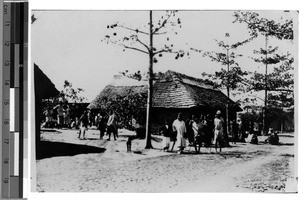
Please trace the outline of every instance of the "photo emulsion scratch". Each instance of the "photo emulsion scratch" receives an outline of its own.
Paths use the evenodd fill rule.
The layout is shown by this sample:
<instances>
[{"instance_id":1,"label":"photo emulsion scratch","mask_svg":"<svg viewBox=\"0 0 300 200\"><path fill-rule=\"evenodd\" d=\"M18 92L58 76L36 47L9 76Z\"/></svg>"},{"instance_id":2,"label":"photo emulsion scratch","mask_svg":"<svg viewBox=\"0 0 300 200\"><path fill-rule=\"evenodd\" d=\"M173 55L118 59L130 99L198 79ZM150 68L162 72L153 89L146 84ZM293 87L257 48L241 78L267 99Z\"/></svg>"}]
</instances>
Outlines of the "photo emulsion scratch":
<instances>
[{"instance_id":1,"label":"photo emulsion scratch","mask_svg":"<svg viewBox=\"0 0 300 200\"><path fill-rule=\"evenodd\" d=\"M137 192L216 192L297 193L297 134L295 130L295 88L294 81L297 77L298 49L298 11L225 11L148 10L140 11L83 11L33 10L31 18L32 64L34 75L35 117L35 131L34 140L36 177L35 186L37 192Z\"/></svg>"}]
</instances>

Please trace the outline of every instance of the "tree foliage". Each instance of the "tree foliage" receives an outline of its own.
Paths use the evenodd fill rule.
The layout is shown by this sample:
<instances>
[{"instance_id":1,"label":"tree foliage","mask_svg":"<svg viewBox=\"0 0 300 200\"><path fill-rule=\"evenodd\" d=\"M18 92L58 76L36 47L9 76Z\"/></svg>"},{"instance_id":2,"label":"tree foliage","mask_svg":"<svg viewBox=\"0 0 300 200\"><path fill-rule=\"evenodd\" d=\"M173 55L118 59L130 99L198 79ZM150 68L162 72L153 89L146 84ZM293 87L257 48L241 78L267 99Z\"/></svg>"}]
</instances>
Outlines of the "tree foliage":
<instances>
[{"instance_id":1,"label":"tree foliage","mask_svg":"<svg viewBox=\"0 0 300 200\"><path fill-rule=\"evenodd\" d=\"M130 94L124 96L118 95L116 97L103 99L102 103L100 104L102 105L101 110L108 112L109 110L113 110L116 113L118 121L120 125L121 126L127 128L131 121L133 115L134 116L135 116L137 120L140 124L145 125L146 121L146 114L147 94L145 93L128 93Z\"/></svg>"},{"instance_id":2,"label":"tree foliage","mask_svg":"<svg viewBox=\"0 0 300 200\"><path fill-rule=\"evenodd\" d=\"M286 40L293 41L294 36L293 31L293 21L292 19L281 22L277 22L265 18L261 18L258 13L252 12L239 12L235 12L234 16L235 18L234 22L245 23L248 29L252 35L257 37L260 34L265 37L265 48L260 48L252 52L257 56L251 58L256 62L266 66L266 73L259 73L255 71L252 75L249 81L249 86L248 90L260 91L261 90L272 91L265 98L266 103L271 106L280 106L280 107L293 104L293 92L294 78L293 73L294 73L292 65L294 61L293 56L288 52L285 54L280 55L279 51L279 47L273 47L268 45L270 36L282 40ZM284 98L285 95L288 98Z\"/></svg>"},{"instance_id":3,"label":"tree foliage","mask_svg":"<svg viewBox=\"0 0 300 200\"><path fill-rule=\"evenodd\" d=\"M73 87L72 83L65 79L63 89L60 93L60 95L61 97L69 102L76 103L80 103L87 99L80 94L83 92L85 91L81 88L73 88Z\"/></svg>"},{"instance_id":4,"label":"tree foliage","mask_svg":"<svg viewBox=\"0 0 300 200\"><path fill-rule=\"evenodd\" d=\"M232 44L228 44L222 41L215 40L217 44L221 49L222 51L217 52L215 51L205 51L193 48L190 49L199 53L202 53L203 57L207 57L211 59L211 61L218 63L222 66L220 70L214 72L214 74L202 73L202 76L205 77L205 81L209 84L214 86L216 88L226 88L229 90L235 90L241 88L241 84L245 84L244 76L247 75L247 72L242 70L237 61L238 58L243 56L240 54L236 53L236 49L241 46L253 40L253 37L248 38L240 42L237 42ZM225 33L225 37L230 37L229 33Z\"/></svg>"},{"instance_id":5,"label":"tree foliage","mask_svg":"<svg viewBox=\"0 0 300 200\"><path fill-rule=\"evenodd\" d=\"M280 55L278 52L278 47L269 46L269 37L276 38L280 40L286 40L293 41L294 37L293 28L293 21L292 19L281 22L275 22L275 21L260 17L258 13L252 12L243 12L239 11L234 14L235 19L233 23L237 22L246 24L249 31L252 36L257 37L259 34L265 37L265 48L261 48L252 52L258 57L251 58L256 62L265 66L265 73L259 73L255 71L249 81L249 86L248 90L252 90L259 91L264 90L265 92L263 119L263 129L266 133L270 120L280 118L283 120L283 107L291 107L294 103L294 98L293 87L294 83L293 78L293 69L292 64L295 60L288 52L284 55Z\"/></svg>"},{"instance_id":6,"label":"tree foliage","mask_svg":"<svg viewBox=\"0 0 300 200\"><path fill-rule=\"evenodd\" d=\"M238 22L239 23L245 23L252 36L257 37L259 33L264 35L266 36L270 36L275 37L281 40L284 39L288 40L292 40L294 39L293 26L293 21L292 19L288 20L283 21L285 22L280 23L265 18L261 18L258 13L249 11L243 12L244 11L239 11L234 13L234 18L236 19L232 22L234 23Z\"/></svg>"}]
</instances>

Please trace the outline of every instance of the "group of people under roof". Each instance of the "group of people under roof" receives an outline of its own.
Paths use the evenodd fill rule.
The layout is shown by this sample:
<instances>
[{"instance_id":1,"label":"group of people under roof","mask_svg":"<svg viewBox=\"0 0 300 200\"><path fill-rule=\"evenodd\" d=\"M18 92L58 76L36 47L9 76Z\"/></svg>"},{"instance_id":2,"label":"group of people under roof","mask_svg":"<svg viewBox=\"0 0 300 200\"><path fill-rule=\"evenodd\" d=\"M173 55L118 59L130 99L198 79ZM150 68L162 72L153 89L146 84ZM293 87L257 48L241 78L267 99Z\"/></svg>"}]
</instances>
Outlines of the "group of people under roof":
<instances>
[{"instance_id":1,"label":"group of people under roof","mask_svg":"<svg viewBox=\"0 0 300 200\"><path fill-rule=\"evenodd\" d=\"M224 140L226 137L224 133L224 120L221 116L221 111L217 111L214 119L213 120L208 116L200 115L200 117L196 117L193 115L185 121L183 120L182 113L178 113L177 119L175 119L171 125L168 120L165 120L165 124L160 128L160 132L164 137L164 146L163 151L173 151L175 145L178 150L178 154L181 154L186 147L190 146L195 148L196 153L200 153L200 149L203 143L207 147L211 145L213 139L213 144L215 145L216 153L218 148L220 153L224 144Z\"/></svg>"},{"instance_id":2,"label":"group of people under roof","mask_svg":"<svg viewBox=\"0 0 300 200\"><path fill-rule=\"evenodd\" d=\"M196 153L200 153L200 149L204 143L204 147L211 147L212 143L217 153L222 151L222 147L229 146L229 141L235 143L238 141L245 142L246 134L242 123L240 119L236 122L234 121L230 121L228 133L227 134L226 128L226 124L220 110L218 110L215 115L215 119L211 119L208 114L208 116L204 116L202 115L198 118L193 116L185 121L183 120L182 113L178 113L177 119L175 119L171 125L168 120L165 120L165 124L160 127L160 134L164 135L163 143L164 147L163 148L164 151L173 151L174 147L177 148L178 155L179 153L180 155L187 146L194 147ZM279 142L279 138L277 132L271 131L269 137L264 141L277 146ZM258 143L257 135L253 133L249 133L248 135L250 139L249 142L254 144Z\"/></svg>"}]
</instances>

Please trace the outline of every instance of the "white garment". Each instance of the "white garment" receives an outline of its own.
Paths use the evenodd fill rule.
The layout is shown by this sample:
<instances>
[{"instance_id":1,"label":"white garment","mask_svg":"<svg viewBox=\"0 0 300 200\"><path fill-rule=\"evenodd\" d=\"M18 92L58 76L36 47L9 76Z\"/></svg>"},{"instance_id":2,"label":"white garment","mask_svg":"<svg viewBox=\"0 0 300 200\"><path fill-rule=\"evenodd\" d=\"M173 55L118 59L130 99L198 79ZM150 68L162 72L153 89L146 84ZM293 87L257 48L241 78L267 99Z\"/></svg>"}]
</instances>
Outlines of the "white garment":
<instances>
[{"instance_id":1,"label":"white garment","mask_svg":"<svg viewBox=\"0 0 300 200\"><path fill-rule=\"evenodd\" d=\"M216 144L216 141L218 137L223 137L223 120L219 119L220 118L215 118L214 121L214 144Z\"/></svg>"},{"instance_id":2,"label":"white garment","mask_svg":"<svg viewBox=\"0 0 300 200\"><path fill-rule=\"evenodd\" d=\"M199 123L193 122L192 127L194 133L194 137L198 135L199 125Z\"/></svg>"},{"instance_id":3,"label":"white garment","mask_svg":"<svg viewBox=\"0 0 300 200\"><path fill-rule=\"evenodd\" d=\"M170 144L170 137L163 137L163 140L164 148L167 147L165 148L169 148Z\"/></svg>"},{"instance_id":4,"label":"white garment","mask_svg":"<svg viewBox=\"0 0 300 200\"><path fill-rule=\"evenodd\" d=\"M172 129L173 127L173 131L177 131L177 139L176 143L178 144L178 148L179 147L185 148L186 146L186 141L184 137L185 132L186 134L186 128L185 123L182 119L182 121L180 121L177 119L173 122Z\"/></svg>"}]
</instances>

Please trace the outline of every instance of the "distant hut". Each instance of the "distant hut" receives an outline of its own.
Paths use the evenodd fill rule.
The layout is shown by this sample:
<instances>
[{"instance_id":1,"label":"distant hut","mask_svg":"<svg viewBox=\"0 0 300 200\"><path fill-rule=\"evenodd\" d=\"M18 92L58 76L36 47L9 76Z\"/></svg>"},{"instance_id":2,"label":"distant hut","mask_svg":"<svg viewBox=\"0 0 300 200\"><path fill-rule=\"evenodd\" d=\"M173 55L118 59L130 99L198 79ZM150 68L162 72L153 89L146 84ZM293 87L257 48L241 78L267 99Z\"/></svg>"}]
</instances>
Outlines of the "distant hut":
<instances>
[{"instance_id":1,"label":"distant hut","mask_svg":"<svg viewBox=\"0 0 300 200\"><path fill-rule=\"evenodd\" d=\"M153 88L153 124L159 125L163 123L165 119L174 120L179 112L182 112L184 119L192 115L198 116L203 113L205 115L209 114L213 117L217 110L221 110L225 119L226 104L228 100L230 112L230 118L236 118L236 112L242 110L239 106L220 91L215 89L211 86L206 84L203 80L172 71L170 70L159 75L154 82ZM140 81L136 80L120 75L114 77L113 82L104 88L96 98L91 103L88 108L93 109L97 109L102 107L106 99L114 98L117 96L125 96L134 93L142 93L147 94L147 81L142 80Z\"/></svg>"},{"instance_id":2,"label":"distant hut","mask_svg":"<svg viewBox=\"0 0 300 200\"><path fill-rule=\"evenodd\" d=\"M34 85L35 105L35 113L36 123L35 121L36 128L35 126L36 134L36 144L38 147L40 140L40 131L41 115L40 117L42 110L41 103L43 99L49 99L49 98L57 96L59 93L55 86L52 82L36 64L34 64Z\"/></svg>"}]
</instances>

